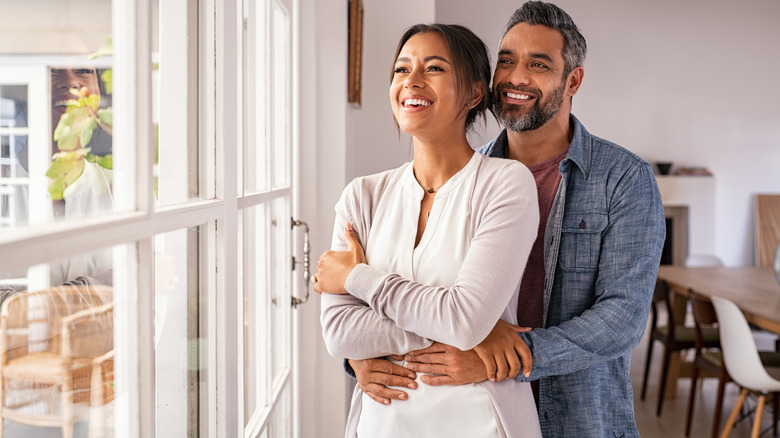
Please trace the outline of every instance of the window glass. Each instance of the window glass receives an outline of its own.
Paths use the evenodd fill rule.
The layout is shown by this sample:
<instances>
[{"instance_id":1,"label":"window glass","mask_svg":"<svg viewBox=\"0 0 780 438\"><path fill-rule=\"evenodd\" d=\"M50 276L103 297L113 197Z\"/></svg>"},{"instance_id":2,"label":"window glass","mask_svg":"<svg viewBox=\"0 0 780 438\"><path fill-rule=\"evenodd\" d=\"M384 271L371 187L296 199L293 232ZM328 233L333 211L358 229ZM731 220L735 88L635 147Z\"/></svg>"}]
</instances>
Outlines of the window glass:
<instances>
[{"instance_id":1,"label":"window glass","mask_svg":"<svg viewBox=\"0 0 780 438\"><path fill-rule=\"evenodd\" d=\"M106 214L114 210L112 133L113 129L112 93L113 89L111 7L111 0L93 0L87 5L81 0L43 0L34 2L15 0L3 2L3 24L0 28L0 228L14 228L59 220Z\"/></svg>"},{"instance_id":2,"label":"window glass","mask_svg":"<svg viewBox=\"0 0 780 438\"><path fill-rule=\"evenodd\" d=\"M173 231L156 236L154 258L155 277L154 308L155 375L156 383L156 436L199 436L202 427L207 425L207 398L202 397L208 390L208 369L205 355L208 351L206 291L201 286L199 254L207 255L201 232L202 226Z\"/></svg>"},{"instance_id":3,"label":"window glass","mask_svg":"<svg viewBox=\"0 0 780 438\"><path fill-rule=\"evenodd\" d=\"M244 296L243 302L244 308L244 407L245 426L255 420L259 408L264 405L268 393L267 388L268 334L267 326L269 306L264 294L268 288L269 274L267 253L269 248L268 235L271 221L268 209L262 204L258 206L246 209L243 216L243 238L239 239L243 246L242 271Z\"/></svg>"},{"instance_id":4,"label":"window glass","mask_svg":"<svg viewBox=\"0 0 780 438\"><path fill-rule=\"evenodd\" d=\"M3 384L0 398L4 437L48 436L56 426L64 436L87 437L112 437L114 398L126 396L115 391L115 382L122 377L114 373L115 345L114 271L111 261L114 248L100 250L11 272L0 273L0 299L2 303L0 331L0 378ZM100 271L87 274L87 266L98 267ZM126 264L123 269L133 269ZM127 294L128 290L116 291Z\"/></svg>"},{"instance_id":5,"label":"window glass","mask_svg":"<svg viewBox=\"0 0 780 438\"><path fill-rule=\"evenodd\" d=\"M160 2L156 0L152 3L159 6L154 8L169 26L161 29L157 17L153 21L153 53L152 71L153 89L154 157L155 194L159 205L166 206L201 199L201 178L205 178L207 174L204 170L207 161L203 152L199 149L198 134L198 62L197 51L182 48L194 43L193 48L197 48L197 2L189 2L185 9L175 2Z\"/></svg>"}]
</instances>

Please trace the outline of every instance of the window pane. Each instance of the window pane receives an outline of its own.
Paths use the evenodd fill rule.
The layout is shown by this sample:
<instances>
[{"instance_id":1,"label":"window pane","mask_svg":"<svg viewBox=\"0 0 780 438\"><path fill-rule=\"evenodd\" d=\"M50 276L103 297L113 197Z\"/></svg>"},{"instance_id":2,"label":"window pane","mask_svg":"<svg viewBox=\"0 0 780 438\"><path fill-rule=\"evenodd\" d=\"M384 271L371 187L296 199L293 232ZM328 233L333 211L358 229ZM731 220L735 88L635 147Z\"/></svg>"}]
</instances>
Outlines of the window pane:
<instances>
[{"instance_id":1,"label":"window pane","mask_svg":"<svg viewBox=\"0 0 780 438\"><path fill-rule=\"evenodd\" d=\"M198 78L197 58L194 54L197 47L196 19L198 2L161 2L154 0L155 11L159 11L159 18L153 19L153 60L152 64L153 92L153 118L155 130L154 160L155 192L160 206L179 204L192 200L201 199L200 181L206 174L204 167L207 160L199 153L197 130ZM163 27L159 26L161 21L167 24ZM186 50L189 44L191 51Z\"/></svg>"},{"instance_id":2,"label":"window pane","mask_svg":"<svg viewBox=\"0 0 780 438\"><path fill-rule=\"evenodd\" d=\"M207 260L200 226L188 229L182 229L155 236L155 327L156 425L156 435L162 437L185 436L198 436L201 430L207 423L207 398L203 397L208 389L206 352L209 346L207 336L206 291L201 289L200 272L200 260Z\"/></svg>"},{"instance_id":3,"label":"window pane","mask_svg":"<svg viewBox=\"0 0 780 438\"><path fill-rule=\"evenodd\" d=\"M291 252L290 244L291 240L291 229L290 225L291 217L289 197L280 197L273 201L271 215L272 219L271 224L270 249L271 275L268 292L272 305L271 309L272 351L272 366L271 375L273 380L272 385L278 385L283 378L285 372L289 371L291 356L291 272L290 268Z\"/></svg>"},{"instance_id":4,"label":"window pane","mask_svg":"<svg viewBox=\"0 0 780 438\"><path fill-rule=\"evenodd\" d=\"M114 272L111 261L114 249L106 248L95 252L0 274L0 299L2 307L0 378L3 384L2 403L5 437L47 436L57 427L63 435L73 430L75 437L96 437L113 436L113 408L115 396L114 339L122 336L114 331ZM116 379L129 380L116 374Z\"/></svg>"},{"instance_id":5,"label":"window pane","mask_svg":"<svg viewBox=\"0 0 780 438\"><path fill-rule=\"evenodd\" d=\"M268 393L267 362L270 356L268 349L269 344L267 327L269 306L265 298L269 279L268 254L269 250L268 233L271 221L268 209L263 204L245 210L243 217L243 235L239 242L243 242L242 258L242 266L244 298L244 410L245 426L251 423L259 413L258 409L264 405Z\"/></svg>"},{"instance_id":6,"label":"window pane","mask_svg":"<svg viewBox=\"0 0 780 438\"><path fill-rule=\"evenodd\" d=\"M273 75L272 84L273 96L272 125L273 135L272 139L273 143L273 187L287 187L290 183L290 168L291 130L290 122L291 114L291 80L290 27L289 16L283 6L274 1L272 5L272 26L273 34L272 57Z\"/></svg>"},{"instance_id":7,"label":"window pane","mask_svg":"<svg viewBox=\"0 0 780 438\"><path fill-rule=\"evenodd\" d=\"M85 11L84 2L75 0L45 0L33 2L22 0L7 0L2 7L3 24L0 28L0 153L0 227L10 228L107 213L114 210L113 173L113 112L111 95L113 90L112 55L112 0L92 0Z\"/></svg>"},{"instance_id":8,"label":"window pane","mask_svg":"<svg viewBox=\"0 0 780 438\"><path fill-rule=\"evenodd\" d=\"M267 2L246 2L246 25L244 33L244 97L243 101L244 133L244 158L238 165L244 164L243 179L245 192L266 191L270 184L270 176L268 170L270 133L268 120L270 112L268 107L269 103L268 90L269 85L267 71L269 63L266 47L266 31Z\"/></svg>"}]
</instances>

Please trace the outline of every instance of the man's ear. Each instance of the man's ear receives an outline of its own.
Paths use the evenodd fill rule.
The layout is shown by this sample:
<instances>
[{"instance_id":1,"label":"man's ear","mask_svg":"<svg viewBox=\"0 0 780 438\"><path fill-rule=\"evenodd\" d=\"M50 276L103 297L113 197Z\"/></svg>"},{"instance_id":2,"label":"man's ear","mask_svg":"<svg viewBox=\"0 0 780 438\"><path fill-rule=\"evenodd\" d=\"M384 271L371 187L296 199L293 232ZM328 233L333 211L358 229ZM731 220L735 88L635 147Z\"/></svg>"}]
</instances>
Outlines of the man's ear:
<instances>
[{"instance_id":1,"label":"man's ear","mask_svg":"<svg viewBox=\"0 0 780 438\"><path fill-rule=\"evenodd\" d=\"M567 78L566 91L567 95L571 97L575 95L578 91L579 87L581 86L584 75L584 69L581 65L573 69L569 74Z\"/></svg>"}]
</instances>

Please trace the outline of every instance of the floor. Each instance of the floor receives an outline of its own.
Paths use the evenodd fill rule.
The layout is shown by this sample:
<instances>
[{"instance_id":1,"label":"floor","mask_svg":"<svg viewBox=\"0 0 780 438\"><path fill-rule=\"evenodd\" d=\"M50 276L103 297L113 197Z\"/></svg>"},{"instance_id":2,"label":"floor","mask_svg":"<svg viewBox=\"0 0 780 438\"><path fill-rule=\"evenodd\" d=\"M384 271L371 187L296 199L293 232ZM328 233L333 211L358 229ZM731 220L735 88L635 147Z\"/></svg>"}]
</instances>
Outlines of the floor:
<instances>
[{"instance_id":1,"label":"floor","mask_svg":"<svg viewBox=\"0 0 780 438\"><path fill-rule=\"evenodd\" d=\"M631 377L635 395L635 408L637 424L642 438L657 438L678 437L685 438L685 425L690 385L690 379L681 379L678 384L676 398L664 401L662 414L660 418L655 415L658 398L658 381L660 377L662 349L659 343L654 346L653 359L648 385L646 401L640 401L642 380L647 349L648 336L645 337L632 355ZM709 378L703 380L698 390L690 438L708 438L712 436L712 420L714 415L717 392L717 379ZM739 389L734 383L726 384L720 432L739 395ZM730 438L750 437L752 417L738 423L730 435ZM758 349L774 350L776 336L768 334L760 334L756 336ZM762 431L770 427L772 422L772 412L766 409L763 416ZM755 406L755 398L749 397L747 402L751 407ZM772 437L772 430L764 432L763 437Z\"/></svg>"}]
</instances>

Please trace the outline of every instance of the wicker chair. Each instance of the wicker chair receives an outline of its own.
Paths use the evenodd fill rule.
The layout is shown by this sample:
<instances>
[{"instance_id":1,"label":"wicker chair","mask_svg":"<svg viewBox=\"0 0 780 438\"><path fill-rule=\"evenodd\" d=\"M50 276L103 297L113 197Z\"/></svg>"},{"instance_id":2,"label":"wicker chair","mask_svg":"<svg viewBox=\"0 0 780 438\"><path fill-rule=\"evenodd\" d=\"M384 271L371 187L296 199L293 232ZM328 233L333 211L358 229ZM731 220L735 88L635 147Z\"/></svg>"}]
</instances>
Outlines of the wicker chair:
<instances>
[{"instance_id":1,"label":"wicker chair","mask_svg":"<svg viewBox=\"0 0 780 438\"><path fill-rule=\"evenodd\" d=\"M35 426L61 426L63 438L72 438L74 421L86 419L90 401L100 397L105 401L106 386L111 386L105 376L113 377L113 370L105 371L110 358L103 358L113 350L113 291L110 286L60 286L40 291L24 291L13 295L3 302L0 318L0 438L3 433L3 419ZM99 383L100 388L94 388L93 380Z\"/></svg>"}]
</instances>

